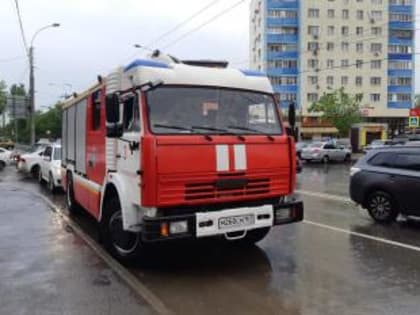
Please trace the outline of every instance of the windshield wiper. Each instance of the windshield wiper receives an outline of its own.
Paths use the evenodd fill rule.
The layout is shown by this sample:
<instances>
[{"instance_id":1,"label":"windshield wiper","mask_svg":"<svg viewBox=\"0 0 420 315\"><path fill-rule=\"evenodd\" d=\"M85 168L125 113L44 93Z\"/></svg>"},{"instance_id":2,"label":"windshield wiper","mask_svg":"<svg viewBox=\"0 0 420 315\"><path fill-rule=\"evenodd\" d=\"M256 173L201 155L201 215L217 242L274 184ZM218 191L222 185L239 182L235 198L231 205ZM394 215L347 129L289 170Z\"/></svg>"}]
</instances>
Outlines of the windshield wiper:
<instances>
[{"instance_id":1,"label":"windshield wiper","mask_svg":"<svg viewBox=\"0 0 420 315\"><path fill-rule=\"evenodd\" d=\"M257 132L257 133L265 135L269 140L273 141L274 139L274 137L260 130L255 129L247 127L241 126L239 126L229 125L228 128L233 129L242 130L252 132Z\"/></svg>"},{"instance_id":2,"label":"windshield wiper","mask_svg":"<svg viewBox=\"0 0 420 315\"><path fill-rule=\"evenodd\" d=\"M174 125L158 124L153 124L154 127L163 128L179 130L192 131L190 128L188 128L180 126Z\"/></svg>"},{"instance_id":3,"label":"windshield wiper","mask_svg":"<svg viewBox=\"0 0 420 315\"><path fill-rule=\"evenodd\" d=\"M192 129L198 129L214 131L218 131L224 133L228 133L228 130L219 128L203 126L191 126Z\"/></svg>"}]
</instances>

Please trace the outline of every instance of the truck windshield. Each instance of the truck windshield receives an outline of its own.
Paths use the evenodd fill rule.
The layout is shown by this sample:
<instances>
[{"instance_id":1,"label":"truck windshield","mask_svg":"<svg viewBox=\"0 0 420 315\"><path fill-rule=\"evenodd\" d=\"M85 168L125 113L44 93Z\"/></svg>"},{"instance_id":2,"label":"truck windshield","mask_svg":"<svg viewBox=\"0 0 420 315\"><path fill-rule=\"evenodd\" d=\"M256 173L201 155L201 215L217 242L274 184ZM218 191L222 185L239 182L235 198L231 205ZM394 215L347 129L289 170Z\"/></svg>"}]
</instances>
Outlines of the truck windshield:
<instances>
[{"instance_id":1,"label":"truck windshield","mask_svg":"<svg viewBox=\"0 0 420 315\"><path fill-rule=\"evenodd\" d=\"M278 134L282 132L272 95L255 92L231 89L204 87L163 86L147 92L147 99L151 131L156 134Z\"/></svg>"}]
</instances>

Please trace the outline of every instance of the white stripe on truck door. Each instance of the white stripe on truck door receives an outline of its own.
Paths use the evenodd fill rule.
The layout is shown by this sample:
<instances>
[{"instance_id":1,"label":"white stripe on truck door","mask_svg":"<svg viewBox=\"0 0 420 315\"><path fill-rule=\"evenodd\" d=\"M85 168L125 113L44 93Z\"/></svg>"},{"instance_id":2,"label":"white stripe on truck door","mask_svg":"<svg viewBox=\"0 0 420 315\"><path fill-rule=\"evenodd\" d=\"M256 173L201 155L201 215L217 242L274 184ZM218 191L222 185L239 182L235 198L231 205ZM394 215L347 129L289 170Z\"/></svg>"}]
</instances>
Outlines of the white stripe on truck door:
<instances>
[{"instance_id":1,"label":"white stripe on truck door","mask_svg":"<svg viewBox=\"0 0 420 315\"><path fill-rule=\"evenodd\" d=\"M229 171L229 150L228 145L216 145L216 167L217 171Z\"/></svg>"},{"instance_id":2,"label":"white stripe on truck door","mask_svg":"<svg viewBox=\"0 0 420 315\"><path fill-rule=\"evenodd\" d=\"M235 170L237 171L246 170L247 166L246 149L245 145L243 144L236 144L238 145L234 145L234 158Z\"/></svg>"}]
</instances>

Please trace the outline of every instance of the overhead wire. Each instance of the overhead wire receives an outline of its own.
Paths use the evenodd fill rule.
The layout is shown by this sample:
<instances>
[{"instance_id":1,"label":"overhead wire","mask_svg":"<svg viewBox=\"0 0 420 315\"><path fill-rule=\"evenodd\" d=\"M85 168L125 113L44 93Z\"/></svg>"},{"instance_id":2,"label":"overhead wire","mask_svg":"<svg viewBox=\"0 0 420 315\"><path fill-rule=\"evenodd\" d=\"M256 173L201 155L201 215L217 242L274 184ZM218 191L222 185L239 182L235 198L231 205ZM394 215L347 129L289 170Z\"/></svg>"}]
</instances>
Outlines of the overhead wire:
<instances>
[{"instance_id":1,"label":"overhead wire","mask_svg":"<svg viewBox=\"0 0 420 315\"><path fill-rule=\"evenodd\" d=\"M29 51L25 34L22 21L22 17L20 11L18 0L14 0L16 11L18 19L20 31L21 36L23 44L25 49L25 53L28 54Z\"/></svg>"}]
</instances>

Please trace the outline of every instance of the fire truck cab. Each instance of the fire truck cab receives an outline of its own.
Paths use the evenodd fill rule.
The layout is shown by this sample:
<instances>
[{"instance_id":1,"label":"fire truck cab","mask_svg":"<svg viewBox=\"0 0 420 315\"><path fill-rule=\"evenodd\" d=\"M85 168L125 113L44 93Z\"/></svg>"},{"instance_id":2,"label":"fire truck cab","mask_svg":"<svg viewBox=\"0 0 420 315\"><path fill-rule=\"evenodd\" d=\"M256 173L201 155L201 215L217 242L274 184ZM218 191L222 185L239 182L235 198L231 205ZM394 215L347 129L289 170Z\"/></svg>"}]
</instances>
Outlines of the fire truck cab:
<instances>
[{"instance_id":1,"label":"fire truck cab","mask_svg":"<svg viewBox=\"0 0 420 315\"><path fill-rule=\"evenodd\" d=\"M303 203L290 198L295 186L296 158L293 138L288 135L281 121L281 116L268 78L261 73L253 71L188 65L166 56L136 60L124 67L119 67L104 78L99 77L97 84L66 103L63 108L62 163L63 185L69 210L74 213L83 208L96 218L99 223L103 242L110 253L123 262L137 258L146 243L172 240L211 237L222 237L229 241L253 243L263 239L272 226L296 222L303 220Z\"/></svg>"}]
</instances>

